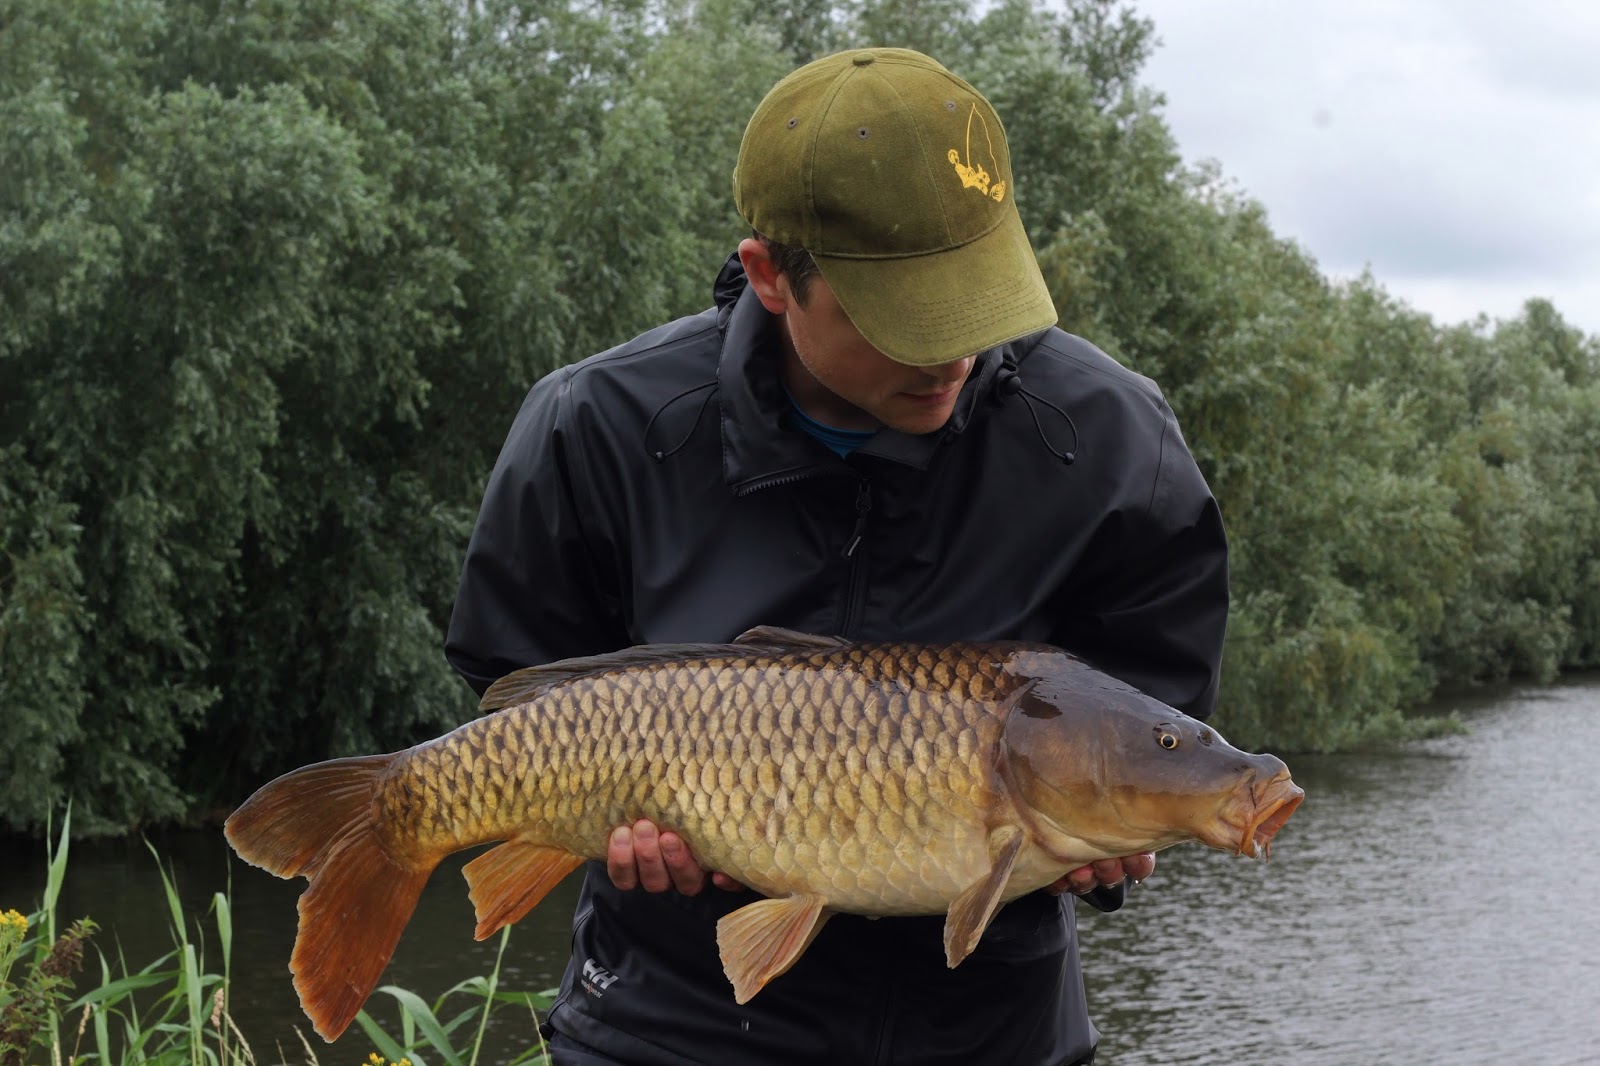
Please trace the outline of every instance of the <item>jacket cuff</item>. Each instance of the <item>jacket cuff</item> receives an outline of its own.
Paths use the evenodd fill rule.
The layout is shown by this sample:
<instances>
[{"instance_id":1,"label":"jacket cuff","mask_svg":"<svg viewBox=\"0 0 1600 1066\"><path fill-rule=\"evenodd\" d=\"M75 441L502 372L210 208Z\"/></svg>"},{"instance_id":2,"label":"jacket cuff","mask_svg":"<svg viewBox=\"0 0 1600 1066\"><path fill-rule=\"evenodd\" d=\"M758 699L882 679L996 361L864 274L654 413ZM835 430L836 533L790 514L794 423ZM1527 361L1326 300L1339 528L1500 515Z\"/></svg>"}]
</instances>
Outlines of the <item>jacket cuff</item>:
<instances>
[{"instance_id":1,"label":"jacket cuff","mask_svg":"<svg viewBox=\"0 0 1600 1066\"><path fill-rule=\"evenodd\" d=\"M1078 897L1100 911L1109 913L1120 909L1125 902L1131 878L1125 878L1122 883L1114 886L1101 886Z\"/></svg>"}]
</instances>

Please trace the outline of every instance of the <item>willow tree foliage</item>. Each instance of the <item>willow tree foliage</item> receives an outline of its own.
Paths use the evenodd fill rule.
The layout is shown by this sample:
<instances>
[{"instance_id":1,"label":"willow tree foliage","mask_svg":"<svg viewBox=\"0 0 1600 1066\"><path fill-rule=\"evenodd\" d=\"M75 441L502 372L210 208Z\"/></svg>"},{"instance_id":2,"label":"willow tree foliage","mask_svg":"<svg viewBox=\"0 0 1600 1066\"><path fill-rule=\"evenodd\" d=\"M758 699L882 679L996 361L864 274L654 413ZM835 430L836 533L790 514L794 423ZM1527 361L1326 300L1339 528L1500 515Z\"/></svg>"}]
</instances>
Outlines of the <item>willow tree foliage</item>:
<instances>
[{"instance_id":1,"label":"willow tree foliage","mask_svg":"<svg viewBox=\"0 0 1600 1066\"><path fill-rule=\"evenodd\" d=\"M1415 733L1403 710L1444 686L1600 664L1600 347L1536 299L1514 320L1443 326L1390 298L1374 278L1336 285L1216 171L1182 165L1155 95L1139 83L1153 28L1108 0L971 5L965 0L626 0L533 3L429 0L0 0L0 716L0 824L32 829L67 798L98 831L185 817L234 801L265 776L319 757L405 745L474 713L438 646L482 481L522 394L541 374L708 302L711 277L740 234L728 181L744 120L769 85L798 62L852 44L906 44L932 52L994 99L1012 137L1018 198L1064 323L1163 384L1222 503L1236 551L1221 721L1237 739L1282 750L1357 747Z\"/></svg>"}]
</instances>

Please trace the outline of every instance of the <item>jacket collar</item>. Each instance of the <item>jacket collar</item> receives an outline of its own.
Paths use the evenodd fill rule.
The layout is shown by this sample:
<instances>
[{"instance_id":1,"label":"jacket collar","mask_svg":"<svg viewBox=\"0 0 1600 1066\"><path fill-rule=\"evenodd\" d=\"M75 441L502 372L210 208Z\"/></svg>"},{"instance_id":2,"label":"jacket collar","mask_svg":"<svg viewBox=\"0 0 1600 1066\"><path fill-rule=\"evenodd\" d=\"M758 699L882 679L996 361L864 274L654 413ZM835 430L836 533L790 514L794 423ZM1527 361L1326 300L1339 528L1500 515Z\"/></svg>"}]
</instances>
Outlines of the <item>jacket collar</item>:
<instances>
[{"instance_id":1,"label":"jacket collar","mask_svg":"<svg viewBox=\"0 0 1600 1066\"><path fill-rule=\"evenodd\" d=\"M831 454L822 454L809 437L785 424L790 405L781 387L779 374L781 343L775 319L763 306L747 282L736 254L725 263L714 286L722 346L717 373L725 481L740 495L769 484L821 474L847 472L848 467ZM981 399L991 395L1008 345L981 354L961 393L948 424L938 432L915 436L884 427L857 451L919 469L926 469L942 446L955 440L984 409Z\"/></svg>"}]
</instances>

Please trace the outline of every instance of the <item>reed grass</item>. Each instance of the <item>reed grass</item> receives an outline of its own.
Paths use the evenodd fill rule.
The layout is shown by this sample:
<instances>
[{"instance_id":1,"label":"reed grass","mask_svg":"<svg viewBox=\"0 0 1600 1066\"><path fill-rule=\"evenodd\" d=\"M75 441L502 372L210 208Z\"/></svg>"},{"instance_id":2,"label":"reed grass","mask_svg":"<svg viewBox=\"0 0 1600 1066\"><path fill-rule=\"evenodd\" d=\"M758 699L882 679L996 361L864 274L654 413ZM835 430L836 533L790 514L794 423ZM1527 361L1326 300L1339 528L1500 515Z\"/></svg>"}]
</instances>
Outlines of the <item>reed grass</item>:
<instances>
[{"instance_id":1,"label":"reed grass","mask_svg":"<svg viewBox=\"0 0 1600 1066\"><path fill-rule=\"evenodd\" d=\"M256 1045L274 1052L258 1051L246 1037L230 1011L230 989L234 963L232 915L228 892L215 892L205 915L185 914L172 876L153 847L171 920L172 950L136 969L117 950L114 959L96 947L97 964L87 981L58 973L71 951L79 959L97 927L86 918L59 930L56 909L67 873L71 823L69 809L58 833L47 837L47 879L38 908L28 915L0 908L0 1066L111 1064L115 1066L256 1066L292 1062L321 1066L318 1055L298 1026L285 1054L285 1034L256 1035ZM456 984L430 1003L415 992L393 985L381 986L367 1006L377 1009L381 995L395 1006L397 1028L386 1028L366 1009L355 1020L375 1049L360 1066L476 1066L482 1061L490 1016L503 1011L525 1012L534 1043L509 1059L499 1052L503 1066L545 1066L549 1057L537 1027L538 1013L549 1008L552 994L502 989L501 967L511 933L503 929L492 971Z\"/></svg>"}]
</instances>

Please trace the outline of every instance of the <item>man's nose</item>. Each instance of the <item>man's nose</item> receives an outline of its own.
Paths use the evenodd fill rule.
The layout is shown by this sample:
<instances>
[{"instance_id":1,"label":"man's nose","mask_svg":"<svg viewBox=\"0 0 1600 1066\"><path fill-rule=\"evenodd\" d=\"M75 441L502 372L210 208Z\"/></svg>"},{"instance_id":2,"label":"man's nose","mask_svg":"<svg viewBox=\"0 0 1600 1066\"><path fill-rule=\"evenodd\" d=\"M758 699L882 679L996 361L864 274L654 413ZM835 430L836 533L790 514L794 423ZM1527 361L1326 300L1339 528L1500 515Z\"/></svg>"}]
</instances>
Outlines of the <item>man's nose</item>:
<instances>
[{"instance_id":1,"label":"man's nose","mask_svg":"<svg viewBox=\"0 0 1600 1066\"><path fill-rule=\"evenodd\" d=\"M928 366L923 368L925 372L943 384L950 384L963 379L967 376L973 363L973 357L968 357L956 360Z\"/></svg>"}]
</instances>

